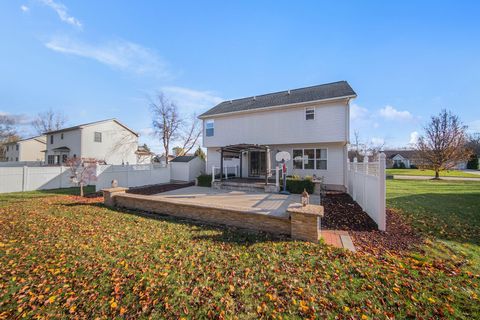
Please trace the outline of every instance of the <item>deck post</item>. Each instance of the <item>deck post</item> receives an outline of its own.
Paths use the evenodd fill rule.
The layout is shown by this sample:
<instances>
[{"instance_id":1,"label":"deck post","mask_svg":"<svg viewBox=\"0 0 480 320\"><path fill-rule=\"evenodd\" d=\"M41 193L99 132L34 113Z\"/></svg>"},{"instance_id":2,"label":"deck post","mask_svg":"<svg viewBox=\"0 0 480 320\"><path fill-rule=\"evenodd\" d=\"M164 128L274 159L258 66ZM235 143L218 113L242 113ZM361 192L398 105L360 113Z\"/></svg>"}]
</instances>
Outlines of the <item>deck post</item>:
<instances>
[{"instance_id":1,"label":"deck post","mask_svg":"<svg viewBox=\"0 0 480 320\"><path fill-rule=\"evenodd\" d=\"M271 168L270 167L270 149L267 145L265 148L265 157L266 161L265 172L265 185L268 185L268 179Z\"/></svg>"},{"instance_id":2,"label":"deck post","mask_svg":"<svg viewBox=\"0 0 480 320\"><path fill-rule=\"evenodd\" d=\"M220 181L224 180L223 179L223 148L221 148L221 152L220 165Z\"/></svg>"},{"instance_id":3,"label":"deck post","mask_svg":"<svg viewBox=\"0 0 480 320\"><path fill-rule=\"evenodd\" d=\"M212 166L212 185L213 187L213 183L215 182L215 166Z\"/></svg>"},{"instance_id":4,"label":"deck post","mask_svg":"<svg viewBox=\"0 0 480 320\"><path fill-rule=\"evenodd\" d=\"M243 155L243 151L240 151L240 168L239 177L242 178L242 170L243 172L242 163Z\"/></svg>"},{"instance_id":5,"label":"deck post","mask_svg":"<svg viewBox=\"0 0 480 320\"><path fill-rule=\"evenodd\" d=\"M386 180L385 182L386 176L385 172L386 166L386 156L383 152L379 154L378 173L378 177L379 181L378 186L379 187L378 194L378 219L377 223L380 231L386 231Z\"/></svg>"},{"instance_id":6,"label":"deck post","mask_svg":"<svg viewBox=\"0 0 480 320\"><path fill-rule=\"evenodd\" d=\"M277 165L275 169L275 183L278 190L280 190L279 181L280 176L279 178L280 169L278 165Z\"/></svg>"}]
</instances>

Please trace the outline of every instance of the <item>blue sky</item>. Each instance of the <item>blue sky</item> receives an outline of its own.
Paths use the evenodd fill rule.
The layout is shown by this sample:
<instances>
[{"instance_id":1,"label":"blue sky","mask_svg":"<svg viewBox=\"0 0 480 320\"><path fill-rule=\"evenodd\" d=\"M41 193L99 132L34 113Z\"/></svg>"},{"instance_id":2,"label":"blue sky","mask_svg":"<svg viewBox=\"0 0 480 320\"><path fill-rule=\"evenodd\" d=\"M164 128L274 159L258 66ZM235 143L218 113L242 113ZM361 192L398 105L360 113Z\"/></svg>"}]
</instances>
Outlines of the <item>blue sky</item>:
<instances>
[{"instance_id":1,"label":"blue sky","mask_svg":"<svg viewBox=\"0 0 480 320\"><path fill-rule=\"evenodd\" d=\"M0 2L0 37L3 43L0 53L0 113L20 115L25 124L21 129L24 135L31 134L27 121L37 113L52 108L66 113L70 125L114 117L141 133L141 141L146 142L159 152L161 144L149 135L151 118L147 99L161 89L179 104L184 114L200 113L224 99L231 99L347 79L359 96L352 104L351 127L365 140L384 143L390 147L406 146L431 116L444 108L452 110L474 131L480 131L480 109L477 102L480 89L480 1L307 1L299 2L275 1L209 2L191 1L120 1L14 0Z\"/></svg>"}]
</instances>

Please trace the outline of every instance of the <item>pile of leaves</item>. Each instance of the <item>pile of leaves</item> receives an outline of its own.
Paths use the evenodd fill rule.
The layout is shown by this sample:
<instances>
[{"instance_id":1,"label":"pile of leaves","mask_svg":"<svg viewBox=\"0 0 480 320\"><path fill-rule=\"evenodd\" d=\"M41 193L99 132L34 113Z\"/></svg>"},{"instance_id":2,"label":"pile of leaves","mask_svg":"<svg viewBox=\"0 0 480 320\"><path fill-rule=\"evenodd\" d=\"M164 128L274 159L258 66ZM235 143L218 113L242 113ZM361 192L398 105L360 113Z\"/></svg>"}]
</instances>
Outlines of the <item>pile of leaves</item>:
<instances>
[{"instance_id":1,"label":"pile of leaves","mask_svg":"<svg viewBox=\"0 0 480 320\"><path fill-rule=\"evenodd\" d=\"M325 209L325 215L322 221L322 228L327 229L347 230L353 238L354 244L357 250L374 254L383 254L387 251L391 251L397 253L418 249L423 242L423 237L417 232L406 222L404 217L394 210L387 208L387 224L386 232L379 231L377 225L349 195L344 193L329 193L323 201Z\"/></svg>"},{"instance_id":2,"label":"pile of leaves","mask_svg":"<svg viewBox=\"0 0 480 320\"><path fill-rule=\"evenodd\" d=\"M189 221L160 216L148 217L104 207L99 199L89 199L66 195L43 197L34 195L8 198L0 204L0 319L24 318L148 318L319 318L360 319L383 318L478 318L480 311L478 292L479 276L452 260L434 261L424 256L397 255L389 253L379 256L362 253L354 253L324 245L277 239L262 233L248 233L232 228L207 226Z\"/></svg>"}]
</instances>

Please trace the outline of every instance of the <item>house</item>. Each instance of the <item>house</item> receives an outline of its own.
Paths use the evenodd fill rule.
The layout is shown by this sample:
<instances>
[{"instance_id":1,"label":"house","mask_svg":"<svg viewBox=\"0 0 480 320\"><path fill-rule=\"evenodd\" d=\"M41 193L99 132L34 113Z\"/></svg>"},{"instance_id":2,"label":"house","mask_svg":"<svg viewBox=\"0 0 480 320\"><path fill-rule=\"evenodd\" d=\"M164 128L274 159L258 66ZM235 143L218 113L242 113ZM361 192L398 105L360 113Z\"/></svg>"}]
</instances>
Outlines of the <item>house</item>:
<instances>
[{"instance_id":1,"label":"house","mask_svg":"<svg viewBox=\"0 0 480 320\"><path fill-rule=\"evenodd\" d=\"M42 135L41 136L37 136L12 142L5 144L5 157L6 161L11 162L25 162L40 161L44 161L45 158L46 136Z\"/></svg>"},{"instance_id":2,"label":"house","mask_svg":"<svg viewBox=\"0 0 480 320\"><path fill-rule=\"evenodd\" d=\"M385 150L384 152L386 156L386 168L416 168L420 166L422 162L420 157L415 150L399 149L401 150Z\"/></svg>"},{"instance_id":3,"label":"house","mask_svg":"<svg viewBox=\"0 0 480 320\"><path fill-rule=\"evenodd\" d=\"M64 163L66 159L74 157L87 158L93 158L108 164L137 164L138 138L138 134L116 119L108 119L79 125L63 129L47 132L45 133L47 137L47 145L45 157L47 164L52 165L56 165Z\"/></svg>"},{"instance_id":4,"label":"house","mask_svg":"<svg viewBox=\"0 0 480 320\"><path fill-rule=\"evenodd\" d=\"M211 173L213 167L224 167L224 158L238 157L239 177L263 177L272 175L275 167L282 165L274 159L278 152L285 151L290 154L290 160L286 161L287 174L291 175L324 177L324 181L330 189L345 190L347 182L347 147L349 136L350 101L357 96L349 84L345 81L331 83L232 100L222 102L199 116L203 123L203 145L207 150L207 163L206 172Z\"/></svg>"},{"instance_id":5,"label":"house","mask_svg":"<svg viewBox=\"0 0 480 320\"><path fill-rule=\"evenodd\" d=\"M171 181L177 181L190 182L195 180L205 169L205 161L199 157L192 155L186 155L184 156L178 156L171 160L170 167L171 165Z\"/></svg>"},{"instance_id":6,"label":"house","mask_svg":"<svg viewBox=\"0 0 480 320\"><path fill-rule=\"evenodd\" d=\"M156 155L152 152L144 145L145 146L138 146L138 148L136 152L137 157L136 164L148 164L152 163L152 159Z\"/></svg>"}]
</instances>

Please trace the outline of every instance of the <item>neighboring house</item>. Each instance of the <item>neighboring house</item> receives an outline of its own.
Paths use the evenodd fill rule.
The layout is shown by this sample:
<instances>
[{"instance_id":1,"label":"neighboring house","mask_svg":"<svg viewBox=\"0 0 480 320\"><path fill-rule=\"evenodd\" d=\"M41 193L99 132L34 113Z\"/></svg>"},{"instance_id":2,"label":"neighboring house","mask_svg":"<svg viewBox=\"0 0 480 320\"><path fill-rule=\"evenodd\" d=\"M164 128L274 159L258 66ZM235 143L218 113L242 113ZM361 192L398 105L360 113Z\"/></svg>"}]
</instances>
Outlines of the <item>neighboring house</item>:
<instances>
[{"instance_id":1,"label":"neighboring house","mask_svg":"<svg viewBox=\"0 0 480 320\"><path fill-rule=\"evenodd\" d=\"M18 141L5 144L5 157L6 161L11 162L23 162L40 161L44 161L45 157L46 140L46 136L43 135L19 140Z\"/></svg>"},{"instance_id":2,"label":"neighboring house","mask_svg":"<svg viewBox=\"0 0 480 320\"><path fill-rule=\"evenodd\" d=\"M240 177L264 177L272 174L275 167L282 164L275 162L275 155L281 151L287 151L292 157L286 164L289 175L312 176L323 176L328 187L335 189L344 190L347 182L347 147L349 136L350 100L358 96L346 81L332 83L227 101L221 103L199 116L203 121L203 144L207 149L207 173L211 173L212 166L219 167L224 164L223 157L239 157Z\"/></svg>"},{"instance_id":3,"label":"neighboring house","mask_svg":"<svg viewBox=\"0 0 480 320\"><path fill-rule=\"evenodd\" d=\"M162 165L166 165L166 158L165 154L162 154L162 155L154 157L154 162L159 163ZM173 155L168 155L168 162L170 163L176 157Z\"/></svg>"},{"instance_id":4,"label":"neighboring house","mask_svg":"<svg viewBox=\"0 0 480 320\"><path fill-rule=\"evenodd\" d=\"M386 168L401 168L403 163L404 168L419 167L422 162L420 157L418 155L416 150L403 150L387 150L383 151L386 156Z\"/></svg>"},{"instance_id":5,"label":"neighboring house","mask_svg":"<svg viewBox=\"0 0 480 320\"><path fill-rule=\"evenodd\" d=\"M178 156L173 159L170 164L171 168L171 181L184 181L189 182L193 181L201 174L205 172L205 161L199 157L195 156L185 155L187 156Z\"/></svg>"},{"instance_id":6,"label":"neighboring house","mask_svg":"<svg viewBox=\"0 0 480 320\"><path fill-rule=\"evenodd\" d=\"M75 157L84 158L94 158L107 164L137 164L138 134L126 126L115 119L108 119L53 131L45 133L47 137L47 148L45 156L45 161L50 165L56 165L64 163L69 158Z\"/></svg>"},{"instance_id":7,"label":"neighboring house","mask_svg":"<svg viewBox=\"0 0 480 320\"><path fill-rule=\"evenodd\" d=\"M136 152L137 158L136 163L139 164L148 164L152 163L152 160L155 154L143 146L138 146L138 148Z\"/></svg>"}]
</instances>

